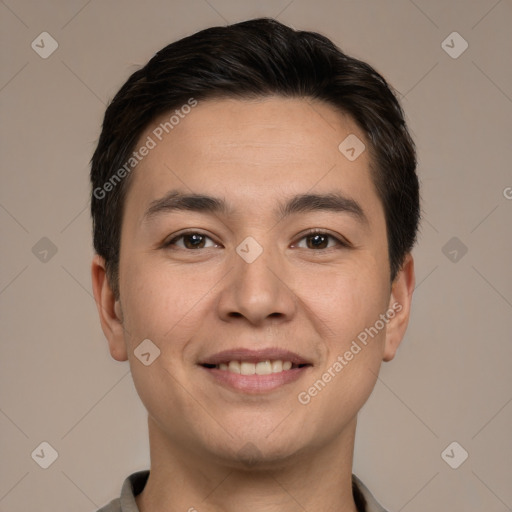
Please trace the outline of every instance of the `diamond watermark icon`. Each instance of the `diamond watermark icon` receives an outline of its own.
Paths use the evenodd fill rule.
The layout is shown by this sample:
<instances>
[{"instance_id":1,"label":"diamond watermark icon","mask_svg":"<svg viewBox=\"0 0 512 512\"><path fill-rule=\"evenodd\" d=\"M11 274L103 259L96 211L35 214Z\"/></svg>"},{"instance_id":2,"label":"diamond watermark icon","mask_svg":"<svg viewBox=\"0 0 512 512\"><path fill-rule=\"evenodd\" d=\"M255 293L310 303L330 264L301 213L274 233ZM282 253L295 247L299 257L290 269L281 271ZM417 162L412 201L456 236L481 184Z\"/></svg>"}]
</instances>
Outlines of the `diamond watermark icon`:
<instances>
[{"instance_id":1,"label":"diamond watermark icon","mask_svg":"<svg viewBox=\"0 0 512 512\"><path fill-rule=\"evenodd\" d=\"M468 251L468 247L457 237L452 237L442 248L442 252L448 259L454 263L458 263L464 256Z\"/></svg>"},{"instance_id":2,"label":"diamond watermark icon","mask_svg":"<svg viewBox=\"0 0 512 512\"><path fill-rule=\"evenodd\" d=\"M251 263L255 261L259 257L263 251L262 246L251 236L247 237L237 246L236 251L247 263Z\"/></svg>"},{"instance_id":3,"label":"diamond watermark icon","mask_svg":"<svg viewBox=\"0 0 512 512\"><path fill-rule=\"evenodd\" d=\"M341 153L350 161L354 161L364 152L365 148L365 144L354 134L350 134L339 144L338 148Z\"/></svg>"},{"instance_id":4,"label":"diamond watermark icon","mask_svg":"<svg viewBox=\"0 0 512 512\"><path fill-rule=\"evenodd\" d=\"M456 59L464 53L468 47L468 42L457 32L455 31L450 34L447 37L441 44L441 46L443 49L451 58Z\"/></svg>"},{"instance_id":5,"label":"diamond watermark icon","mask_svg":"<svg viewBox=\"0 0 512 512\"><path fill-rule=\"evenodd\" d=\"M46 469L54 463L58 457L58 453L47 441L42 442L35 448L31 454L32 459L38 464L41 468Z\"/></svg>"},{"instance_id":6,"label":"diamond watermark icon","mask_svg":"<svg viewBox=\"0 0 512 512\"><path fill-rule=\"evenodd\" d=\"M46 237L42 237L32 248L32 253L43 263L47 263L57 252L57 247L51 240Z\"/></svg>"},{"instance_id":7,"label":"diamond watermark icon","mask_svg":"<svg viewBox=\"0 0 512 512\"><path fill-rule=\"evenodd\" d=\"M458 442L454 441L445 448L441 454L441 458L453 469L456 469L462 465L468 457L468 453Z\"/></svg>"},{"instance_id":8,"label":"diamond watermark icon","mask_svg":"<svg viewBox=\"0 0 512 512\"><path fill-rule=\"evenodd\" d=\"M145 339L138 345L134 351L134 355L146 366L150 365L159 357L161 352L159 348L149 339Z\"/></svg>"},{"instance_id":9,"label":"diamond watermark icon","mask_svg":"<svg viewBox=\"0 0 512 512\"><path fill-rule=\"evenodd\" d=\"M46 59L52 55L58 47L58 43L49 33L44 31L40 34L32 41L31 46L32 48L41 58Z\"/></svg>"},{"instance_id":10,"label":"diamond watermark icon","mask_svg":"<svg viewBox=\"0 0 512 512\"><path fill-rule=\"evenodd\" d=\"M239 450L237 454L241 462L243 462L246 466L251 467L255 465L262 458L262 454L255 444L248 442Z\"/></svg>"}]
</instances>

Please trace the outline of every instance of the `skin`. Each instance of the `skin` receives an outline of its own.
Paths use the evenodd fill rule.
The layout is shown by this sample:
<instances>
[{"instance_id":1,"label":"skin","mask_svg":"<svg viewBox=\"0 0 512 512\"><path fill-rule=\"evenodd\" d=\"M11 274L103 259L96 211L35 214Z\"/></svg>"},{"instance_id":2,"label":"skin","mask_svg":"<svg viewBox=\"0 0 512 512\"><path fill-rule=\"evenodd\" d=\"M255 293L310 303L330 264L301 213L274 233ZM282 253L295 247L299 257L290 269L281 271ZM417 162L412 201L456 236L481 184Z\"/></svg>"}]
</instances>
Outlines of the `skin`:
<instances>
[{"instance_id":1,"label":"skin","mask_svg":"<svg viewBox=\"0 0 512 512\"><path fill-rule=\"evenodd\" d=\"M104 260L96 254L92 264L93 287L103 330L113 359L129 362L136 389L148 412L152 472L144 490L136 499L141 512L173 511L232 512L241 510L293 512L306 510L356 512L350 485L357 414L373 390L381 363L393 358L407 328L414 285L414 264L409 253L400 272L391 284L384 212L370 176L370 157L365 136L353 121L322 102L272 97L258 100L213 100L201 102L138 164L127 194L122 225L119 280L120 300L116 301L106 278ZM276 347L294 351L313 363L297 380L268 393L253 395L220 387L197 362L214 353L235 347L258 348ZM366 224L347 212L313 211L281 218L273 212L278 202L300 193L327 193L337 191L359 203L367 219ZM144 222L143 215L150 203L174 189L224 198L234 211L229 216L200 212L168 212ZM387 324L306 406L298 402L297 395L306 390L351 346L352 341L397 302L403 307ZM365 142L367 150L351 163L337 148L350 133ZM134 356L135 348L147 337L160 349L160 356L147 367ZM249 235L264 249L254 262L248 263L234 250ZM350 246L337 245L335 238L319 249L303 233L313 227L350 242ZM201 249L194 249L183 237L167 248L162 245L190 227L207 236ZM140 138L142 142L166 116L156 120Z\"/></svg>"}]
</instances>

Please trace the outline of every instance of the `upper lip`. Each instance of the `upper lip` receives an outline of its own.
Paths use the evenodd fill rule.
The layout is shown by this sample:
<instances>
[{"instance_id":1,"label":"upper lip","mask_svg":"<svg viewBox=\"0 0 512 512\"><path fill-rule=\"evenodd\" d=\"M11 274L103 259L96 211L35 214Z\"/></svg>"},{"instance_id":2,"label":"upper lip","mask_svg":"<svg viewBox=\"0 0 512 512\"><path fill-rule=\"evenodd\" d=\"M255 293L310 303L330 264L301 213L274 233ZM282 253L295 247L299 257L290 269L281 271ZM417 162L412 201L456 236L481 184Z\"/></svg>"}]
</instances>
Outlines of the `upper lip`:
<instances>
[{"instance_id":1,"label":"upper lip","mask_svg":"<svg viewBox=\"0 0 512 512\"><path fill-rule=\"evenodd\" d=\"M276 360L289 361L295 364L311 364L311 362L297 354L290 351L277 348L272 348L256 350L243 348L236 348L234 349L225 350L212 355L200 361L200 365L211 364L229 363L231 361L238 361L251 362L255 363L268 360Z\"/></svg>"}]
</instances>

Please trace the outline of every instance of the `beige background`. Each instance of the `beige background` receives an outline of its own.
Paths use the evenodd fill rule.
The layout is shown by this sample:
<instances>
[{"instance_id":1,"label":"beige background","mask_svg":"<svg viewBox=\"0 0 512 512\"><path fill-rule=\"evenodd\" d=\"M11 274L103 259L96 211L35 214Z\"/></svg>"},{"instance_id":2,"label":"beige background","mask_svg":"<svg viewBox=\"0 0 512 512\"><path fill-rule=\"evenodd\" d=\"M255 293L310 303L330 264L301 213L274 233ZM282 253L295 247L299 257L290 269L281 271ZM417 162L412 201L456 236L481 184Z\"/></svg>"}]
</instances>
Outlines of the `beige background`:
<instances>
[{"instance_id":1,"label":"beige background","mask_svg":"<svg viewBox=\"0 0 512 512\"><path fill-rule=\"evenodd\" d=\"M396 359L383 367L376 389L360 415L354 470L390 511L434 511L497 512L512 509L512 426L511 337L512 299L511 257L512 181L511 117L512 111L512 3L508 0L475 0L259 1L210 0L166 1L7 0L0 2L2 62L0 72L2 183L0 195L0 221L3 247L0 280L2 311L0 371L0 420L1 438L0 511L92 511L118 495L126 475L149 466L145 411L133 387L128 364L111 360L91 295L90 262L92 255L88 171L106 105L128 76L165 44L203 28L266 15L298 28L323 32L348 53L371 63L398 89L418 148L425 214L416 250L417 284L410 327ZM452 469L440 455L451 442L457 441L470 455L458 469ZM58 459L47 469L42 469L30 455L45 440L58 452ZM441 44L455 30L470 44L458 58L451 58ZM60 46L45 60L30 45L45 30ZM452 52L462 49L461 40L448 40ZM461 452L457 447L450 455L457 462ZM454 236L456 245L444 246Z\"/></svg>"}]
</instances>

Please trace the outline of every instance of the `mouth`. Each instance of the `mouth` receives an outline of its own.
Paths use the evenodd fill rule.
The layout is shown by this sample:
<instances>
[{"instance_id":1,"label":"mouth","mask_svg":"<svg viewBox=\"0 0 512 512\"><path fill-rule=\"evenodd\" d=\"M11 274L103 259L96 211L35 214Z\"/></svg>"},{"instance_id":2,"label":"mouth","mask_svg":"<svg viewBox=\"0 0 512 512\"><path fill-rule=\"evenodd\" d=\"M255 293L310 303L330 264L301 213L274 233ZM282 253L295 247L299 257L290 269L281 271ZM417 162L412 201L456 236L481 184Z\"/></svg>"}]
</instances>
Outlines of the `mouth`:
<instances>
[{"instance_id":1,"label":"mouth","mask_svg":"<svg viewBox=\"0 0 512 512\"><path fill-rule=\"evenodd\" d=\"M241 392L253 394L268 392L299 379L307 370L313 366L311 362L292 352L273 349L256 351L244 349L238 349L218 353L199 363L199 366L205 369L213 380L224 387Z\"/></svg>"},{"instance_id":2,"label":"mouth","mask_svg":"<svg viewBox=\"0 0 512 512\"><path fill-rule=\"evenodd\" d=\"M247 375L267 375L279 373L293 369L301 368L312 365L307 363L299 364L294 363L288 360L267 360L255 362L233 360L216 364L203 363L202 366L209 369L217 369L221 371L225 371L236 374Z\"/></svg>"}]
</instances>

